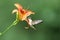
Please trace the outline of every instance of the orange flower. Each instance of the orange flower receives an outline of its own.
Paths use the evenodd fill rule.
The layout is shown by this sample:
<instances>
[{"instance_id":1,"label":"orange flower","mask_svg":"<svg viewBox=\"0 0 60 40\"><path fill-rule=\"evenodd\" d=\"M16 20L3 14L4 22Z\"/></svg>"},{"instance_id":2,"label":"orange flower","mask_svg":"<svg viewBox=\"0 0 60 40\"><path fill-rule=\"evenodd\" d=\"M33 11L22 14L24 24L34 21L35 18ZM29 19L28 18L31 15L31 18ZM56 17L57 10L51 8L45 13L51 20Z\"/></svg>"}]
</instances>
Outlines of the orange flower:
<instances>
[{"instance_id":1,"label":"orange flower","mask_svg":"<svg viewBox=\"0 0 60 40\"><path fill-rule=\"evenodd\" d=\"M21 20L22 21L28 19L26 18L32 14L34 14L34 12L31 12L33 11L23 9L23 8L20 4L16 3L14 4L17 8L18 9L14 9L13 12L13 13L16 12L18 13L19 20Z\"/></svg>"}]
</instances>

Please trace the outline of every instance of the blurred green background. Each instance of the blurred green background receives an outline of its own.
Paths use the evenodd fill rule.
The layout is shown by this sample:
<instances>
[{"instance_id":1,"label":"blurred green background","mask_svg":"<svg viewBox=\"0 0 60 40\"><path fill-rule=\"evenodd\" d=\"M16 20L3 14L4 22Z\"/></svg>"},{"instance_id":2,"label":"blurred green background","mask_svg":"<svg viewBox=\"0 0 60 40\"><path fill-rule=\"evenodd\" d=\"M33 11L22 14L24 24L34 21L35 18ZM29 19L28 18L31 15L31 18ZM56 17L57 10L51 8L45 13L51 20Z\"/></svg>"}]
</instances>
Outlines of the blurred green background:
<instances>
[{"instance_id":1,"label":"blurred green background","mask_svg":"<svg viewBox=\"0 0 60 40\"><path fill-rule=\"evenodd\" d=\"M28 9L33 11L37 14L33 15L31 15L32 19L34 20L38 19L42 19L43 21L43 23L36 25L35 24L35 28L38 30L34 30L31 28L28 30L24 29L24 27L28 25L27 24L26 22L20 22L15 26L14 26L4 34L5 35L0 36L0 40L60 40L60 0L0 0L0 32L3 32L15 19L15 14L13 14L11 13L13 9L17 8L14 6L14 3L20 3L25 9L29 8Z\"/></svg>"}]
</instances>

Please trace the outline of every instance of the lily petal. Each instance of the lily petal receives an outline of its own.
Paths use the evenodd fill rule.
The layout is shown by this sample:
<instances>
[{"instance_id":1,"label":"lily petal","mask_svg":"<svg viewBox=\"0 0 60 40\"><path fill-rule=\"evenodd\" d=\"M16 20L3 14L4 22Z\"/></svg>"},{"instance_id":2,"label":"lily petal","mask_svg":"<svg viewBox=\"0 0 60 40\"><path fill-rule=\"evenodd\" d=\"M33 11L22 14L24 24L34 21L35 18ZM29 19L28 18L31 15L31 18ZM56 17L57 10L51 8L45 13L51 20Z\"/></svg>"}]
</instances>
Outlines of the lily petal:
<instances>
[{"instance_id":1,"label":"lily petal","mask_svg":"<svg viewBox=\"0 0 60 40\"><path fill-rule=\"evenodd\" d=\"M17 8L16 10L15 8L12 12L12 14L18 12Z\"/></svg>"},{"instance_id":2,"label":"lily petal","mask_svg":"<svg viewBox=\"0 0 60 40\"><path fill-rule=\"evenodd\" d=\"M19 9L20 9L24 8L18 3L13 4Z\"/></svg>"}]
</instances>

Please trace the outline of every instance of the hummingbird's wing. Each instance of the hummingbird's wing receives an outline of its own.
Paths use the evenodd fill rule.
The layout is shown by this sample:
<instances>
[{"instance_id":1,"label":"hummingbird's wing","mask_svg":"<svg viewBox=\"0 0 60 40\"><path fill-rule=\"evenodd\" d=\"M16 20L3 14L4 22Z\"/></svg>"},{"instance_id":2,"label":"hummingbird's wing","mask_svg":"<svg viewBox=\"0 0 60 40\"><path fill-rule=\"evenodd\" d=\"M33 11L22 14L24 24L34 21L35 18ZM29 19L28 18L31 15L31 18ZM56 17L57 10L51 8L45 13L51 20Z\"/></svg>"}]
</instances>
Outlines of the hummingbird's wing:
<instances>
[{"instance_id":1,"label":"hummingbird's wing","mask_svg":"<svg viewBox=\"0 0 60 40\"><path fill-rule=\"evenodd\" d=\"M42 20L34 20L33 22L32 20L32 25L38 24L44 21Z\"/></svg>"}]
</instances>

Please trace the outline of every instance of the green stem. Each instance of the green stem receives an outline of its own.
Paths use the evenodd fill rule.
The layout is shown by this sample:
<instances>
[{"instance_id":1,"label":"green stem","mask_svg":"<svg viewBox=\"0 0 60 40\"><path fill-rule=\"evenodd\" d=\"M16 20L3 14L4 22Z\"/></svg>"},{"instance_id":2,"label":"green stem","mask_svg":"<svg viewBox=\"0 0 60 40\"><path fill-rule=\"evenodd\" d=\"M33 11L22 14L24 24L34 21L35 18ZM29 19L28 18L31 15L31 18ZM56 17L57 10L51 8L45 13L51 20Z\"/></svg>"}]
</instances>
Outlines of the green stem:
<instances>
[{"instance_id":1,"label":"green stem","mask_svg":"<svg viewBox=\"0 0 60 40\"><path fill-rule=\"evenodd\" d=\"M1 33L0 34L1 35L7 32L12 26L16 25L19 21L20 20L16 20L8 27Z\"/></svg>"},{"instance_id":2,"label":"green stem","mask_svg":"<svg viewBox=\"0 0 60 40\"><path fill-rule=\"evenodd\" d=\"M18 20L15 20L10 26L6 28L6 30L1 33L3 34L9 30L10 28L18 23Z\"/></svg>"},{"instance_id":3,"label":"green stem","mask_svg":"<svg viewBox=\"0 0 60 40\"><path fill-rule=\"evenodd\" d=\"M6 28L7 29L3 31L2 34L6 33L13 25L12 23L10 26Z\"/></svg>"},{"instance_id":4,"label":"green stem","mask_svg":"<svg viewBox=\"0 0 60 40\"><path fill-rule=\"evenodd\" d=\"M18 17L18 11L16 14L16 20L8 27L1 33L0 34L1 35L2 35L8 31L11 27L15 25L19 22Z\"/></svg>"}]
</instances>

